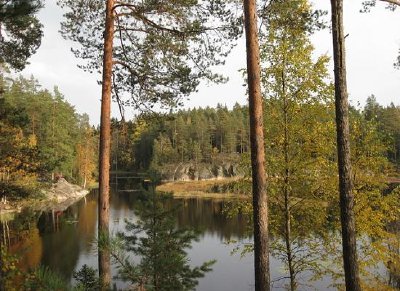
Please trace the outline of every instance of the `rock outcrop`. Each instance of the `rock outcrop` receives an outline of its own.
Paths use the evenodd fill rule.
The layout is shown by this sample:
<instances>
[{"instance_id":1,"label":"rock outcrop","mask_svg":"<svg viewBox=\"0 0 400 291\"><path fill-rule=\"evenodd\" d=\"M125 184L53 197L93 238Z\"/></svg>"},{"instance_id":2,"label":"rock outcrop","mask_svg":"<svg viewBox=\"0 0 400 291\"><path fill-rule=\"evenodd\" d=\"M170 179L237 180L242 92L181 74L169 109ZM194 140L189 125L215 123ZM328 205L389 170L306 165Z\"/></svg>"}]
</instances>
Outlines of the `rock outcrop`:
<instances>
[{"instance_id":1,"label":"rock outcrop","mask_svg":"<svg viewBox=\"0 0 400 291\"><path fill-rule=\"evenodd\" d=\"M47 211L51 210L58 211L62 211L64 210L77 201L87 195L89 191L78 186L68 183L64 178L60 178L57 182L53 184L51 188L47 190L42 190L43 194L43 197L38 199L28 199L17 201L12 202L8 202L5 198L0 203L0 220L5 219L5 214L11 214L15 212L19 212L25 208L29 208L36 211Z\"/></svg>"},{"instance_id":2,"label":"rock outcrop","mask_svg":"<svg viewBox=\"0 0 400 291\"><path fill-rule=\"evenodd\" d=\"M234 177L240 177L244 175L238 168L237 164L229 162L224 163L214 164L202 164L188 163L172 164L164 166L160 171L162 181L178 181L203 180L220 179Z\"/></svg>"},{"instance_id":3,"label":"rock outcrop","mask_svg":"<svg viewBox=\"0 0 400 291\"><path fill-rule=\"evenodd\" d=\"M84 189L79 186L71 184L64 179L65 178L60 178L56 183L52 185L52 186L49 190L45 191L45 194L48 199L53 200L58 202L62 202L71 199L77 199L83 197L88 194L88 190Z\"/></svg>"}]
</instances>

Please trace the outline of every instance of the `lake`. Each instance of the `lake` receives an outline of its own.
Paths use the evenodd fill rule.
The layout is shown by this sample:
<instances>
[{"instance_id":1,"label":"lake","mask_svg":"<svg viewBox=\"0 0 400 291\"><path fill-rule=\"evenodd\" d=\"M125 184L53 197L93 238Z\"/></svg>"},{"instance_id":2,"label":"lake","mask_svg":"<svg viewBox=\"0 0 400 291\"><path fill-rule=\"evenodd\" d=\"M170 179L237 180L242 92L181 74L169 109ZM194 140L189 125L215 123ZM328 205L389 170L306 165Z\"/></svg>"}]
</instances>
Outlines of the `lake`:
<instances>
[{"instance_id":1,"label":"lake","mask_svg":"<svg viewBox=\"0 0 400 291\"><path fill-rule=\"evenodd\" d=\"M34 212L28 210L16 216L15 220L7 222L7 226L10 230L10 248L12 252L21 254L21 265L25 268L32 268L40 264L60 273L66 279L72 281L72 273L85 264L97 268L97 257L95 240L97 236L97 191L92 191L87 197L74 204L64 211ZM176 223L179 228L188 227L196 229L200 231L199 241L192 243L192 248L188 250L188 258L193 266L200 266L203 262L216 259L216 263L212 266L213 270L200 279L196 290L207 291L217 290L221 291L242 290L254 290L253 259L252 252L242 257L239 253L232 253L237 244L228 244L229 241L236 241L241 244L252 243L252 238L249 234L249 227L246 217L239 215L230 218L226 217L224 210L228 201L221 199L203 199L197 198L175 199L171 197L163 202L170 207L180 206L176 215ZM110 229L115 234L119 231L124 231L125 219L138 220L136 211L139 192L118 192L111 195L110 212ZM299 290L333 290L329 277L325 276L309 285L300 285ZM271 261L271 278L276 279L286 275L282 263L272 256ZM281 289L288 280L279 280L273 284L275 290ZM126 287L126 283L115 280L118 288ZM300 277L305 283L310 275L305 272ZM114 265L112 274L116 275L116 270Z\"/></svg>"}]
</instances>

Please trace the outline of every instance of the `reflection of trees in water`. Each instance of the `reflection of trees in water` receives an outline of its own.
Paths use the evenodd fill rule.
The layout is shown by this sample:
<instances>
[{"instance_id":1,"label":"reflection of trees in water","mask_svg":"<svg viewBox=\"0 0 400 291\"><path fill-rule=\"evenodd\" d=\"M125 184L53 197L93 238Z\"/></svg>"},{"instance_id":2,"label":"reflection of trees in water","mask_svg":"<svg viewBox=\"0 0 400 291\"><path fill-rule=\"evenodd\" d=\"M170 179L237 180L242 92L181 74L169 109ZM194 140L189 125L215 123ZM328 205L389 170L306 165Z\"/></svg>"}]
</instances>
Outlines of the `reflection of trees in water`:
<instances>
[{"instance_id":1,"label":"reflection of trees in water","mask_svg":"<svg viewBox=\"0 0 400 291\"><path fill-rule=\"evenodd\" d=\"M97 214L97 204L94 195L89 195L86 200L82 200L62 212L56 213L53 212L43 213L38 223L38 228L41 230L43 246L46 250L43 255L41 262L43 265L48 266L51 270L56 271L63 275L68 281L72 276L73 272L78 261L80 254L83 250L90 251L91 245L95 237ZM57 235L53 234L57 231Z\"/></svg>"},{"instance_id":2,"label":"reflection of trees in water","mask_svg":"<svg viewBox=\"0 0 400 291\"><path fill-rule=\"evenodd\" d=\"M188 199L175 199L169 202L171 204L181 203L182 205L181 209L177 214L177 222L179 227L187 227L189 226L204 231L209 234L216 234L222 240L240 239L243 238L248 237L248 228L246 219L240 214L230 218L224 213L225 205L229 202L221 200L209 199L190 198Z\"/></svg>"},{"instance_id":3,"label":"reflection of trees in water","mask_svg":"<svg viewBox=\"0 0 400 291\"><path fill-rule=\"evenodd\" d=\"M27 210L26 210L21 213L15 215L13 220L7 221L2 221L1 226L1 241L2 247L5 247L10 253L18 255L19 261L18 266L24 270L35 267L39 264L43 251L41 241L38 230L35 228L35 224L40 214ZM5 240L6 244L2 244Z\"/></svg>"},{"instance_id":4,"label":"reflection of trees in water","mask_svg":"<svg viewBox=\"0 0 400 291\"><path fill-rule=\"evenodd\" d=\"M63 275L67 279L71 278L74 269L78 260L80 252L79 240L78 235L73 225L64 225L58 230L57 235L48 234L50 235L44 234L42 242L44 247L46 251L43 255L41 262L44 266L48 266L51 270L56 271Z\"/></svg>"},{"instance_id":5,"label":"reflection of trees in water","mask_svg":"<svg viewBox=\"0 0 400 291\"><path fill-rule=\"evenodd\" d=\"M51 270L56 271L63 275L66 279L70 279L83 247L86 251L90 251L91 243L95 235L97 216L97 203L93 195L90 195L73 205L64 211L55 211L41 212L26 210L22 213L15 216L14 220L8 222L10 231L9 233L10 249L11 253L20 254L20 267L25 270L37 267L40 265L48 266ZM3 234L1 238L3 241Z\"/></svg>"},{"instance_id":6,"label":"reflection of trees in water","mask_svg":"<svg viewBox=\"0 0 400 291\"><path fill-rule=\"evenodd\" d=\"M1 241L0 239L0 244L3 249L3 247L7 248L11 243L10 232L10 230L7 219L3 221L1 221L0 228L0 235Z\"/></svg>"},{"instance_id":7,"label":"reflection of trees in water","mask_svg":"<svg viewBox=\"0 0 400 291\"><path fill-rule=\"evenodd\" d=\"M225 213L225 205L230 202L223 200L195 198L175 199L171 197L163 202L167 208L171 209L181 204L180 210L176 212L177 220L177 225L180 227L191 227L205 232L209 234L216 235L222 240L229 240L233 238L243 238L248 237L248 231L247 220L240 214L234 216L229 219ZM137 210L138 198L144 194L142 193L131 193L124 192L120 193L114 193L111 197L113 210L128 213L132 210ZM122 215L116 215L119 217Z\"/></svg>"},{"instance_id":8,"label":"reflection of trees in water","mask_svg":"<svg viewBox=\"0 0 400 291\"><path fill-rule=\"evenodd\" d=\"M122 172L118 174L118 175L114 173L111 174L110 179L110 185L112 188L113 192L122 191L126 190L139 189L142 181L143 181L143 177L136 173L132 172Z\"/></svg>"},{"instance_id":9,"label":"reflection of trees in water","mask_svg":"<svg viewBox=\"0 0 400 291\"><path fill-rule=\"evenodd\" d=\"M1 231L2 240L3 242L5 233L7 237L8 245L12 246L28 238L29 236L29 232L34 226L40 214L29 210L26 210L22 212L15 215L14 219L7 222L6 221L2 222L2 228L5 227L6 232L4 233L4 230Z\"/></svg>"},{"instance_id":10,"label":"reflection of trees in water","mask_svg":"<svg viewBox=\"0 0 400 291\"><path fill-rule=\"evenodd\" d=\"M15 215L15 219L7 222L9 232L4 221L0 225L0 242L4 247L4 239L10 245L11 253L22 253L21 260L21 266L25 268L34 267L41 263L59 271L69 279L76 265L80 254L91 252L91 242L96 234L97 208L96 192L86 197L86 203L82 200L57 216L51 212L40 213L29 211ZM339 225L337 208L334 201L326 207L319 207L301 204L301 208L293 213L293 231L300 240L293 242L293 247L299 254L308 255L311 248L322 264L320 272L333 276L340 275L341 254L340 250L341 246L337 231ZM227 201L207 199L175 199L169 198L162 201L164 209L172 209L181 203L182 207L175 214L175 224L178 228L193 227L209 234L217 236L223 240L246 238L249 234L249 228L250 223L246 214L247 205L242 205L238 213L230 213L232 218L226 218L226 205L236 203ZM387 244L385 249L389 249L390 253L385 255L379 270L381 279L395 288L399 288L400 279L399 272L399 250L400 242L399 231L400 225L393 223L386 228L392 235L388 241L385 237L383 242ZM118 218L132 216L132 211L140 212L142 207L138 200L141 194L124 192L111 195L113 213L120 211ZM280 221L281 211L271 203L270 216L272 222L271 227L274 242L282 244L283 221ZM368 251L375 251L371 245L380 243L379 238L374 240L366 239ZM336 261L328 267L338 267L335 274L324 269L327 261ZM362 227L373 226L373 221L364 221ZM285 248L280 248L283 253ZM325 249L320 251L321 246ZM387 270L382 267L387 266Z\"/></svg>"}]
</instances>

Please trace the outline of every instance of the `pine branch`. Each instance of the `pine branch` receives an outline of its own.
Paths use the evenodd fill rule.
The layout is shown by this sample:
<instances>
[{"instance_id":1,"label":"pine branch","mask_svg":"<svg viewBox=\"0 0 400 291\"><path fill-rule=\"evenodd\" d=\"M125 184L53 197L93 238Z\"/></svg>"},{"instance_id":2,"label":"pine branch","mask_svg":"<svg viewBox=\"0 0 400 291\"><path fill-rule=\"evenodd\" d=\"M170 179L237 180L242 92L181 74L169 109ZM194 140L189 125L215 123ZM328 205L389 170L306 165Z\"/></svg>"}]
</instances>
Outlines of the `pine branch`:
<instances>
[{"instance_id":1,"label":"pine branch","mask_svg":"<svg viewBox=\"0 0 400 291\"><path fill-rule=\"evenodd\" d=\"M378 0L382 2L388 2L386 3L393 4L399 6L400 6L400 0Z\"/></svg>"}]
</instances>

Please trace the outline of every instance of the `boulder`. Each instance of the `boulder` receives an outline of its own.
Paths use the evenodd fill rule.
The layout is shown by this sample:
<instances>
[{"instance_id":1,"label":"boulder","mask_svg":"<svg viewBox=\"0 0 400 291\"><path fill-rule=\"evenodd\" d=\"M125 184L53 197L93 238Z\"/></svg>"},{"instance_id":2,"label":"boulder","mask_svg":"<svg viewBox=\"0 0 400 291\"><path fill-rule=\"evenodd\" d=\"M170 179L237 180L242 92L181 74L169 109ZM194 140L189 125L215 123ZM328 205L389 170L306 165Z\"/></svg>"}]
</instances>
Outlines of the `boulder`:
<instances>
[{"instance_id":1,"label":"boulder","mask_svg":"<svg viewBox=\"0 0 400 291\"><path fill-rule=\"evenodd\" d=\"M68 182L63 178L59 178L57 182L54 184L52 186L49 190L45 191L45 195L49 198L56 200L57 202L61 202L69 199L73 199L82 197L86 195L89 191L80 187L80 186L75 185L71 184Z\"/></svg>"}]
</instances>

